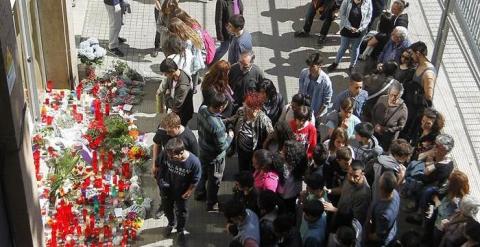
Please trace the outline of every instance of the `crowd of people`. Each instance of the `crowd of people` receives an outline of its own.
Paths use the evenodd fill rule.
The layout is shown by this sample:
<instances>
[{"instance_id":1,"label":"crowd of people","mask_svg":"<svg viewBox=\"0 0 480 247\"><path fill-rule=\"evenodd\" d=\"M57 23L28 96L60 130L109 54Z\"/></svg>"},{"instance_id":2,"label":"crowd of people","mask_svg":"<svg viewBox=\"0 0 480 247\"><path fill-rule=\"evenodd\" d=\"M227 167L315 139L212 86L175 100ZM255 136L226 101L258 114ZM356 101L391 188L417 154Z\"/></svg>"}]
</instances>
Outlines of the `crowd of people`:
<instances>
[{"instance_id":1,"label":"crowd of people","mask_svg":"<svg viewBox=\"0 0 480 247\"><path fill-rule=\"evenodd\" d=\"M179 237L183 239L187 216L186 201L193 195L195 200L206 201L207 212L223 212L226 218L228 232L233 236L230 246L306 246L478 246L480 242L480 200L470 195L468 176L456 168L449 154L454 147L454 139L442 130L445 124L444 116L432 105L436 72L427 57L427 47L423 41L412 42L408 36L408 16L404 11L409 5L403 0L393 0L391 4L378 0L312 0L308 7L303 30L295 33L296 38L308 37L317 12L324 21L319 42L327 42L330 25L337 15L340 19L340 47L334 62L324 71L325 60L320 52L306 57L305 68L299 71L298 93L285 100L273 83L254 62L252 35L245 28L243 0L217 0L215 14L216 36L221 43L218 48L212 46L212 38L195 19L179 7L177 0L157 0L155 14L161 26L155 39L155 53L162 51L166 57L159 66L166 79L157 90L169 112L162 120L154 138L153 165L152 171L157 180L162 200L162 208L168 220L166 236L176 227ZM234 189L230 201L219 203L218 194L228 158L236 155L238 163ZM346 90L334 94L328 73L336 69L348 47L350 51L349 84ZM198 111L198 140L187 126L194 112L192 97L199 89L204 100ZM421 231L399 231L399 214L401 210L408 212L407 222L420 225ZM221 60L226 53L228 60Z\"/></svg>"}]
</instances>

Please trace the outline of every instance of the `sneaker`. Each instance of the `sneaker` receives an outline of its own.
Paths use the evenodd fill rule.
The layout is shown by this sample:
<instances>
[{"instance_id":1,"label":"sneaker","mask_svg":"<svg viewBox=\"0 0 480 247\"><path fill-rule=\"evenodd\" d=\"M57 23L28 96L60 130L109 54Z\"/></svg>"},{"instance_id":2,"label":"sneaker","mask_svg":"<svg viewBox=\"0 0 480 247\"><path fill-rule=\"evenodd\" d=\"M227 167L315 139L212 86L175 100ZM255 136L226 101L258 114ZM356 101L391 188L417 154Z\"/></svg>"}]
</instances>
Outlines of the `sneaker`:
<instances>
[{"instance_id":1,"label":"sneaker","mask_svg":"<svg viewBox=\"0 0 480 247\"><path fill-rule=\"evenodd\" d=\"M327 67L327 71L330 72L334 71L338 66L338 63L332 63L331 65Z\"/></svg>"},{"instance_id":2,"label":"sneaker","mask_svg":"<svg viewBox=\"0 0 480 247\"><path fill-rule=\"evenodd\" d=\"M164 230L163 234L165 237L169 237L172 233L174 226L170 225L167 225Z\"/></svg>"},{"instance_id":3,"label":"sneaker","mask_svg":"<svg viewBox=\"0 0 480 247\"><path fill-rule=\"evenodd\" d=\"M294 33L294 37L301 38L308 37L310 36L309 33L308 33L304 31L297 31Z\"/></svg>"},{"instance_id":4,"label":"sneaker","mask_svg":"<svg viewBox=\"0 0 480 247\"><path fill-rule=\"evenodd\" d=\"M219 208L218 203L213 204L215 205L207 205L207 212L212 213L214 213L219 212Z\"/></svg>"},{"instance_id":5,"label":"sneaker","mask_svg":"<svg viewBox=\"0 0 480 247\"><path fill-rule=\"evenodd\" d=\"M123 57L124 55L124 53L118 48L114 48L112 49L108 49L108 51L119 57Z\"/></svg>"},{"instance_id":6,"label":"sneaker","mask_svg":"<svg viewBox=\"0 0 480 247\"><path fill-rule=\"evenodd\" d=\"M317 43L321 45L325 43L324 42L326 41L326 35L320 35L317 41Z\"/></svg>"},{"instance_id":7,"label":"sneaker","mask_svg":"<svg viewBox=\"0 0 480 247\"><path fill-rule=\"evenodd\" d=\"M126 42L127 40L127 39L120 37L118 37L119 44L120 42L121 44Z\"/></svg>"},{"instance_id":8,"label":"sneaker","mask_svg":"<svg viewBox=\"0 0 480 247\"><path fill-rule=\"evenodd\" d=\"M159 53L158 48L156 48L152 51L151 56L152 57L157 57Z\"/></svg>"},{"instance_id":9,"label":"sneaker","mask_svg":"<svg viewBox=\"0 0 480 247\"><path fill-rule=\"evenodd\" d=\"M197 201L206 201L206 194L204 193L197 193L199 194L195 194L194 199Z\"/></svg>"},{"instance_id":10,"label":"sneaker","mask_svg":"<svg viewBox=\"0 0 480 247\"><path fill-rule=\"evenodd\" d=\"M182 245L184 244L186 239L185 235L185 231L182 229L178 229L177 232L177 236L176 236L178 244Z\"/></svg>"}]
</instances>

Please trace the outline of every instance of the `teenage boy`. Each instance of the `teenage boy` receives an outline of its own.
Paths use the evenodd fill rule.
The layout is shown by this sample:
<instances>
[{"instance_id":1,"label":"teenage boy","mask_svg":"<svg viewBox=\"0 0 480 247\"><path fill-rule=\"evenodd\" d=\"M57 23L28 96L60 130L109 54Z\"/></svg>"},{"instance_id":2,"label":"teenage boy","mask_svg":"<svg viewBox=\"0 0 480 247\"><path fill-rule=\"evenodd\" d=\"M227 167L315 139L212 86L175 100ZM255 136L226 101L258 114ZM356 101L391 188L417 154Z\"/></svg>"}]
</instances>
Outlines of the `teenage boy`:
<instances>
[{"instance_id":1,"label":"teenage boy","mask_svg":"<svg viewBox=\"0 0 480 247\"><path fill-rule=\"evenodd\" d=\"M355 159L362 161L366 164L371 160L376 158L383 153L383 148L379 144L377 140L374 135L374 127L371 123L367 122L361 122L355 126L355 138L350 138L349 142L354 152Z\"/></svg>"},{"instance_id":2,"label":"teenage boy","mask_svg":"<svg viewBox=\"0 0 480 247\"><path fill-rule=\"evenodd\" d=\"M157 177L158 184L162 193L162 205L164 208L165 214L168 220L168 225L165 231L166 236L170 235L176 222L177 233L180 240L184 238L184 230L187 218L187 201L192 194L201 176L201 165L199 159L193 154L186 150L183 141L177 137L171 139L166 143L165 148L160 154L157 160L156 165L158 170Z\"/></svg>"},{"instance_id":3,"label":"teenage boy","mask_svg":"<svg viewBox=\"0 0 480 247\"><path fill-rule=\"evenodd\" d=\"M207 203L207 211L214 211L218 210L218 200L217 195L220 183L222 179L225 167L225 159L226 151L229 147L233 138L233 132L231 129L227 135L226 128L220 116L228 103L226 96L222 93L215 93L208 101L208 105L201 106L198 112L198 129L200 149L200 158L202 165L203 172L202 177L196 191L195 199L202 200L206 195ZM205 182L208 183L205 190Z\"/></svg>"},{"instance_id":4,"label":"teenage boy","mask_svg":"<svg viewBox=\"0 0 480 247\"><path fill-rule=\"evenodd\" d=\"M319 200L312 200L304 203L303 208L303 219L300 227L300 231L303 241L303 247L320 247L324 245L326 238L326 234L327 224L326 219L327 217L324 211L324 207Z\"/></svg>"},{"instance_id":5,"label":"teenage boy","mask_svg":"<svg viewBox=\"0 0 480 247\"><path fill-rule=\"evenodd\" d=\"M217 0L216 4L215 15L216 39L221 42L220 47L216 48L215 56L211 64L213 64L222 58L228 50L232 37L227 29L228 22L230 18L234 15L243 15L243 5L242 0Z\"/></svg>"},{"instance_id":6,"label":"teenage boy","mask_svg":"<svg viewBox=\"0 0 480 247\"><path fill-rule=\"evenodd\" d=\"M259 221L257 216L252 210L246 209L243 203L233 200L226 202L224 213L228 223L226 227L229 233L234 236L232 242L229 246L260 247L260 238Z\"/></svg>"},{"instance_id":7,"label":"teenage boy","mask_svg":"<svg viewBox=\"0 0 480 247\"><path fill-rule=\"evenodd\" d=\"M174 60L170 58L166 58L160 65L160 70L167 78L165 89L165 101L167 108L169 108L174 112L180 116L182 126L186 126L188 122L193 116L193 96L192 83L191 79L186 72L178 68L178 67Z\"/></svg>"},{"instance_id":8,"label":"teenage boy","mask_svg":"<svg viewBox=\"0 0 480 247\"><path fill-rule=\"evenodd\" d=\"M239 62L240 54L245 51L249 51L253 49L252 40L251 34L244 30L245 22L245 18L241 15L233 15L229 20L227 27L228 32L232 35L232 40L229 46L228 53L228 61L232 64Z\"/></svg>"},{"instance_id":9,"label":"teenage boy","mask_svg":"<svg viewBox=\"0 0 480 247\"><path fill-rule=\"evenodd\" d=\"M368 92L362 88L364 85L363 80L363 76L357 72L352 72L350 78L349 87L334 97L332 110L340 111L341 105L343 100L347 98L351 98L354 103L354 107L353 114L359 118L361 118L362 110L364 105L368 98Z\"/></svg>"}]
</instances>

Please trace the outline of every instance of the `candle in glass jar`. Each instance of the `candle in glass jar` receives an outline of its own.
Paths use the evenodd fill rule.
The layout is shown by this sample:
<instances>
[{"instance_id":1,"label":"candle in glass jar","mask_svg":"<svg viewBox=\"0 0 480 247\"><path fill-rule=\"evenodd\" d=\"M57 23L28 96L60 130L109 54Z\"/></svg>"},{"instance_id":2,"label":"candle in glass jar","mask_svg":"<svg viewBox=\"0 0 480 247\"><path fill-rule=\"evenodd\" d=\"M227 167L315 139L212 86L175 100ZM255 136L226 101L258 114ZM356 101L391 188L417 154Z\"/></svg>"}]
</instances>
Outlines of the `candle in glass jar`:
<instances>
[{"instance_id":1,"label":"candle in glass jar","mask_svg":"<svg viewBox=\"0 0 480 247\"><path fill-rule=\"evenodd\" d=\"M105 115L108 116L109 116L110 112L110 107L109 103L105 103Z\"/></svg>"},{"instance_id":2,"label":"candle in glass jar","mask_svg":"<svg viewBox=\"0 0 480 247\"><path fill-rule=\"evenodd\" d=\"M98 162L97 153L95 149L92 154L93 158L92 156L92 167L94 171L95 174L99 173L98 172Z\"/></svg>"}]
</instances>

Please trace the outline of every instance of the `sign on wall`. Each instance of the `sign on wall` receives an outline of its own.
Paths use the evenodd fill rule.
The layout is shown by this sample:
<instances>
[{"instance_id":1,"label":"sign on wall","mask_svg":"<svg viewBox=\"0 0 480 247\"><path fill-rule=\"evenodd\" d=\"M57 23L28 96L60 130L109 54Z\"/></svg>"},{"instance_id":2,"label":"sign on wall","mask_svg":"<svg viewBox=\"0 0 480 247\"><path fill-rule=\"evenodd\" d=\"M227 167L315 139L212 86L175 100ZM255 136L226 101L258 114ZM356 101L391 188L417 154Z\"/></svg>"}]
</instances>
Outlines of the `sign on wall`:
<instances>
[{"instance_id":1,"label":"sign on wall","mask_svg":"<svg viewBox=\"0 0 480 247\"><path fill-rule=\"evenodd\" d=\"M11 52L10 48L7 47L5 57L4 59L5 63L5 71L7 79L7 83L9 92L10 95L11 93L16 80L16 74L14 61L13 56Z\"/></svg>"}]
</instances>

